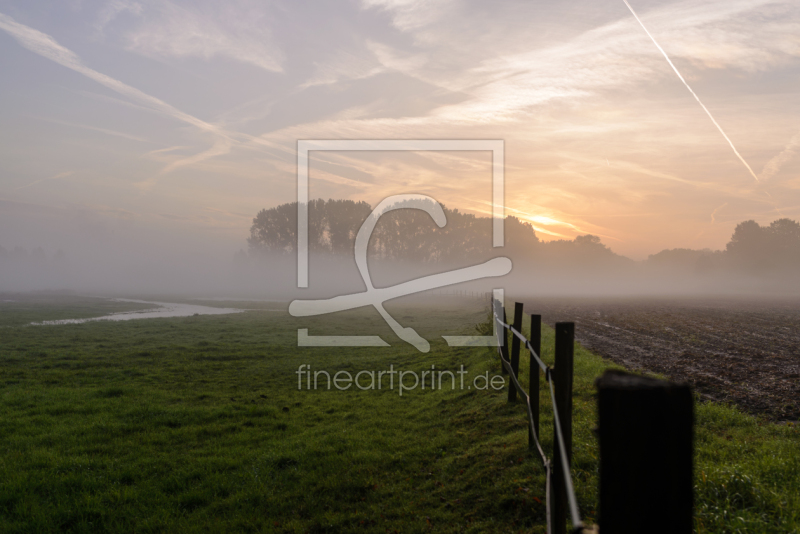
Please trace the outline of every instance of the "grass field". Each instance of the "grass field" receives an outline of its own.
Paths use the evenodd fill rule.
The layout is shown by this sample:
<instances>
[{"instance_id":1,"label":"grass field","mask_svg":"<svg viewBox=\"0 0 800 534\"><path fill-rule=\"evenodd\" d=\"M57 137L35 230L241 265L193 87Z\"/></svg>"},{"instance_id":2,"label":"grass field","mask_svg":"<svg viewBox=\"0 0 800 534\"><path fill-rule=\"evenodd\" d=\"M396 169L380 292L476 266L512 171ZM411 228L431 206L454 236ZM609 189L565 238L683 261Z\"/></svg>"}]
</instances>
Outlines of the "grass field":
<instances>
[{"instance_id":1,"label":"grass field","mask_svg":"<svg viewBox=\"0 0 800 534\"><path fill-rule=\"evenodd\" d=\"M420 372L431 368L467 371L465 386L481 373L501 374L495 355L486 348L448 348L439 335L474 333L473 325L486 317L477 301L454 301L429 308L393 306L390 313L432 341L432 352L423 355L397 339L375 312L361 311L302 321L272 310L276 304L249 304L242 314L49 326L20 326L26 322L76 317L67 301L45 302L3 303L0 328L0 532L544 532L544 479L542 469L528 449L524 408L507 404L505 391L419 388L399 394L397 389L298 390L297 368L304 364L328 372L396 369ZM697 528L698 532L794 532L800 524L800 435L795 427L771 424L724 406L698 404L696 438ZM596 425L593 380L610 364L578 347L575 364L574 477L582 514L590 524L596 516L597 445L591 430ZM312 334L381 334L392 348L296 348L296 328L309 326ZM542 394L544 450L552 451L552 428L548 397ZM80 315L108 313L106 300L80 299ZM552 362L552 331L545 329L543 359ZM237 308L237 302L214 303Z\"/></svg>"}]
</instances>

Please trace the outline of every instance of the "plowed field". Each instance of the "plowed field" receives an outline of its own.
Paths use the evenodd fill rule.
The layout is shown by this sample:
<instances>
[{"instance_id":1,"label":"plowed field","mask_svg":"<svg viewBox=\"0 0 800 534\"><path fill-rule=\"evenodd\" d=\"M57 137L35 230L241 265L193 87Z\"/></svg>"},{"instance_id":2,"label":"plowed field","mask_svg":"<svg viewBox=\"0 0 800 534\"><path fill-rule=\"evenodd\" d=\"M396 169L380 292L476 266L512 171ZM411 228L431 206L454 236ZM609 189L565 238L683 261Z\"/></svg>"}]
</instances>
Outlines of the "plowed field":
<instances>
[{"instance_id":1,"label":"plowed field","mask_svg":"<svg viewBox=\"0 0 800 534\"><path fill-rule=\"evenodd\" d=\"M735 403L749 412L763 414L774 420L800 420L800 301L778 301L731 299L697 300L663 300L628 299L624 300L526 299L525 311L531 313L542 313L544 322L575 321L577 340L597 353L630 369L657 372L676 380L689 382L706 399Z\"/></svg>"}]
</instances>

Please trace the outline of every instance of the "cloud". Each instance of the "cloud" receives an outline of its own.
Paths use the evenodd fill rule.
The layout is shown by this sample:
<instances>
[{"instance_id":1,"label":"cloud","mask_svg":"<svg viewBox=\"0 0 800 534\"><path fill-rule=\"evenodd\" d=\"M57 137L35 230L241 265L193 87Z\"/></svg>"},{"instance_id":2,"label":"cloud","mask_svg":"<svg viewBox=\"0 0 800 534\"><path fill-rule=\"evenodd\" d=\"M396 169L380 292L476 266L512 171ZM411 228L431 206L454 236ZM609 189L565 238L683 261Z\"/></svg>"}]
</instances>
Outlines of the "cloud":
<instances>
[{"instance_id":1,"label":"cloud","mask_svg":"<svg viewBox=\"0 0 800 534\"><path fill-rule=\"evenodd\" d=\"M354 80L367 78L385 71L385 67L372 55L349 50L339 50L331 57L326 57L322 62L315 62L316 71L309 80L300 85L300 89L320 85L332 85L344 80Z\"/></svg>"},{"instance_id":2,"label":"cloud","mask_svg":"<svg viewBox=\"0 0 800 534\"><path fill-rule=\"evenodd\" d=\"M714 209L712 213L711 214L711 224L715 224L716 220L716 214L722 209L728 205L728 203L726 202Z\"/></svg>"},{"instance_id":3,"label":"cloud","mask_svg":"<svg viewBox=\"0 0 800 534\"><path fill-rule=\"evenodd\" d=\"M652 59L659 51L645 47L641 30L635 21L626 17L623 3L617 18L578 34L542 42L529 38L511 23L506 35L498 36L496 25L514 21L487 17L480 37L475 25L475 14L459 3L447 2L447 17L439 15L439 7L426 13L422 3L414 0L363 0L363 6L389 11L395 28L414 36L419 55L426 52L435 59L408 65L403 72L453 91L462 91L472 97L466 102L441 108L435 115L456 122L522 121L531 114L532 109L557 101L576 101L628 86L654 82L670 73ZM680 2L649 11L642 16L672 57L690 61L696 70L725 67L750 71L786 63L800 55L800 45L796 39L800 26L797 22L800 9L791 3L766 0L719 0L711 2ZM766 27L770 30L753 32L753 20L757 16L759 28Z\"/></svg>"},{"instance_id":4,"label":"cloud","mask_svg":"<svg viewBox=\"0 0 800 534\"><path fill-rule=\"evenodd\" d=\"M683 2L673 6L656 10L646 16L648 27L657 33L660 41L669 43L670 56L684 58L699 68L721 69L732 68L752 73L767 70L787 63L800 55L800 44L795 37L800 31L798 20L800 8L795 2L768 0L736 0L732 1L696 2Z\"/></svg>"},{"instance_id":5,"label":"cloud","mask_svg":"<svg viewBox=\"0 0 800 534\"><path fill-rule=\"evenodd\" d=\"M447 15L452 13L458 2L451 0L444 0L437 2L430 2L422 0L362 0L363 8L375 8L384 10L391 13L394 26L403 31L412 32L423 29L443 20Z\"/></svg>"},{"instance_id":6,"label":"cloud","mask_svg":"<svg viewBox=\"0 0 800 534\"><path fill-rule=\"evenodd\" d=\"M0 28L12 36L24 47L63 66L81 74L122 95L163 114L191 125L208 132L217 132L217 127L181 111L159 99L86 66L75 53L60 45L50 36L32 28L18 23L12 18L0 13Z\"/></svg>"},{"instance_id":7,"label":"cloud","mask_svg":"<svg viewBox=\"0 0 800 534\"><path fill-rule=\"evenodd\" d=\"M762 180L768 180L778 173L783 165L792 159L798 150L800 150L800 133L796 133L790 140L782 151L767 162L761 172L760 176Z\"/></svg>"},{"instance_id":8,"label":"cloud","mask_svg":"<svg viewBox=\"0 0 800 534\"><path fill-rule=\"evenodd\" d=\"M161 100L84 65L77 55L61 45L48 35L17 22L12 18L0 13L0 28L12 36L25 48L87 77L111 90L163 115L193 126L203 132L213 134L215 138L214 146L204 152L169 165L165 171L184 165L199 162L206 158L226 153L233 144L229 133L214 125L181 111Z\"/></svg>"},{"instance_id":9,"label":"cloud","mask_svg":"<svg viewBox=\"0 0 800 534\"><path fill-rule=\"evenodd\" d=\"M144 138L113 130L77 123L75 123L45 118L38 118L41 120L52 123L99 132L104 134L139 142L150 142Z\"/></svg>"},{"instance_id":10,"label":"cloud","mask_svg":"<svg viewBox=\"0 0 800 534\"><path fill-rule=\"evenodd\" d=\"M95 24L96 33L101 34L104 32L106 26L114 20L120 13L129 12L135 14L141 14L142 10L142 5L137 2L129 0L110 0L99 12Z\"/></svg>"},{"instance_id":11,"label":"cloud","mask_svg":"<svg viewBox=\"0 0 800 534\"><path fill-rule=\"evenodd\" d=\"M656 47L663 55L666 60L678 77L708 116L728 143L736 156L743 164L756 181L758 181L758 177L747 162L738 151L730 139L708 109L702 102L698 96L686 81L667 54L648 30L636 13L627 1L628 0L622 0L629 9L637 21Z\"/></svg>"},{"instance_id":12,"label":"cloud","mask_svg":"<svg viewBox=\"0 0 800 534\"><path fill-rule=\"evenodd\" d=\"M160 171L162 175L180 167L189 166L214 157L228 154L231 150L233 143L230 138L224 137L220 137L215 142L212 147L204 151L185 158L174 161Z\"/></svg>"},{"instance_id":13,"label":"cloud","mask_svg":"<svg viewBox=\"0 0 800 534\"><path fill-rule=\"evenodd\" d=\"M52 180L56 180L70 176L74 174L74 171L66 171L57 174L53 176L44 178L28 183L16 188L15 191L18 190L28 188L32 186L36 185L42 182Z\"/></svg>"},{"instance_id":14,"label":"cloud","mask_svg":"<svg viewBox=\"0 0 800 534\"><path fill-rule=\"evenodd\" d=\"M207 60L219 57L232 59L241 63L250 64L270 72L282 72L283 55L270 37L271 20L266 11L258 6L263 4L244 2L197 2L186 8L173 2L150 3L142 13L142 23L127 35L127 49L150 56L184 58L196 57Z\"/></svg>"},{"instance_id":15,"label":"cloud","mask_svg":"<svg viewBox=\"0 0 800 534\"><path fill-rule=\"evenodd\" d=\"M486 138L507 140L506 165L513 207L532 215L539 230L560 236L596 229L625 239L628 249L658 247L668 234L695 235L698 224L708 229L708 246L736 216L773 210L762 191L767 190L782 204L796 204L800 183L786 172L800 144L793 136L797 114L791 84L800 56L800 3L783 1L750 0L657 2L630 0L647 26L732 139L762 179L777 177L759 187L736 167L741 165L622 3L518 1L486 3L471 1L364 0L360 4L321 8L280 0L275 3L235 0L230 3L180 0L110 1L104 14L85 13L91 33L94 20L121 47L95 47L84 55L81 21L66 19L55 35L82 57L42 33L0 16L0 27L28 48L105 86L96 97L126 105L125 120L152 113L181 122L168 131L146 130L147 120L129 132L162 142L157 145L132 145L135 154L124 153L118 142L94 164L108 176L123 176L119 187L150 187L170 171L187 178L167 182L156 193L117 200L133 204L158 200L198 208L218 201L249 209L293 200L297 138ZM485 162L459 158L459 154L435 153L394 162L392 156L370 159L357 154L330 154L330 162L375 176L369 183L335 167L319 170L319 194L371 200L402 190L440 194L448 206L463 209L459 195L491 196L483 184ZM91 69L103 61L119 61L118 77L140 87L168 87L168 100L194 115ZM41 152L55 164L31 177L75 168L75 143ZM183 75L164 77L164 69L123 49L183 68L187 62L192 74L211 82L200 88ZM55 98L46 109L67 119L105 111L96 101L76 101L85 109L67 110ZM112 204L115 191L97 188L94 194ZM709 212L729 202L710 227ZM7 169L26 158L20 150L6 164ZM575 226L556 226L554 219Z\"/></svg>"}]
</instances>

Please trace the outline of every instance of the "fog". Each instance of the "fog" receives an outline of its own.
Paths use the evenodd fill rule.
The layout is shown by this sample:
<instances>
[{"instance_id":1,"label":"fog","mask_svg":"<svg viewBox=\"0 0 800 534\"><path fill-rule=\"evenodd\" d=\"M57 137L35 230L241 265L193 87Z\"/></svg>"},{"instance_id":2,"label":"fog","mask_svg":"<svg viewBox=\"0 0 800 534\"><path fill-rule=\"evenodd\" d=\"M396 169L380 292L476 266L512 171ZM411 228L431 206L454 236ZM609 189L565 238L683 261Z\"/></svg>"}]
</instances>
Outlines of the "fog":
<instances>
[{"instance_id":1,"label":"fog","mask_svg":"<svg viewBox=\"0 0 800 534\"><path fill-rule=\"evenodd\" d=\"M337 250L314 250L309 257L309 288L297 289L297 259L294 250L260 248L244 235L237 239L234 232L193 228L179 224L155 224L110 213L78 209L46 209L3 201L0 211L0 292L59 291L108 296L161 296L271 300L302 298L326 298L367 289L352 255L354 231L347 230L350 241L340 243ZM413 223L414 227L431 228L426 241L417 236L398 238L404 244L416 238L421 244L412 254L403 251L406 257L393 257L385 244L381 255L370 251L369 270L374 287L386 287L425 276L482 263L491 257L508 256L514 265L510 275L440 288L449 291L485 292L502 287L510 294L527 296L689 296L732 295L795 296L800 294L800 278L793 259L767 266L733 261L735 248L726 251L666 251L639 262L618 255L593 236L582 236L571 241L541 243L527 224L511 218L506 221L506 247L492 248L486 231L488 218L470 218L448 210L448 222L474 228L474 234L455 244L446 242L453 252L445 259L430 253L453 236L437 229L429 219L408 219L399 209L386 224ZM364 217L353 220L352 227L358 229ZM752 253L763 259L765 252Z\"/></svg>"}]
</instances>

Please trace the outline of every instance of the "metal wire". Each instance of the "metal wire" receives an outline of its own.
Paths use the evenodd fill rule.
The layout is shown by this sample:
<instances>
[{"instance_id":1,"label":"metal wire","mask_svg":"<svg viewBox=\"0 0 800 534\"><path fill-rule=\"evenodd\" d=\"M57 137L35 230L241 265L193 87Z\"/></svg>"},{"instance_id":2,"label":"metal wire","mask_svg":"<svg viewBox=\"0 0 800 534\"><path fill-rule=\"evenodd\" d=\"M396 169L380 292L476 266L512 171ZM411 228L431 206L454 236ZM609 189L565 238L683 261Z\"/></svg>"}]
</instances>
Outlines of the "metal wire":
<instances>
[{"instance_id":1,"label":"metal wire","mask_svg":"<svg viewBox=\"0 0 800 534\"><path fill-rule=\"evenodd\" d=\"M560 425L552 380L549 383L554 414L554 418L560 453L560 457L565 481L567 497L569 502L570 514L572 519L573 529L577 529L582 527L582 523L580 517L570 473L562 431Z\"/></svg>"},{"instance_id":2,"label":"metal wire","mask_svg":"<svg viewBox=\"0 0 800 534\"><path fill-rule=\"evenodd\" d=\"M498 318L496 312L494 315L495 318L501 325L509 330L521 340L534 357L537 363L543 372L547 372L549 368L540 358L539 356L533 348L528 339L524 337L524 335L519 332L510 325L504 322Z\"/></svg>"},{"instance_id":3,"label":"metal wire","mask_svg":"<svg viewBox=\"0 0 800 534\"><path fill-rule=\"evenodd\" d=\"M570 513L574 532L579 532L583 527L579 512L567 458L563 435L559 419L553 384L551 378L552 369L543 362L530 343L528 339L510 325L500 319L497 312L501 305L496 299L492 316L497 323L517 336L526 346L545 375L545 379L549 385L554 416L555 427ZM552 534L552 524L550 494L550 483L552 464L544 453L534 428L532 411L529 394L523 390L509 362L502 356L501 347L503 341L500 337L500 329L496 328L497 339L501 362L508 372L515 387L525 400L529 418L530 429L546 471L546 500L547 532ZM534 372L532 368L529 372Z\"/></svg>"}]
</instances>

